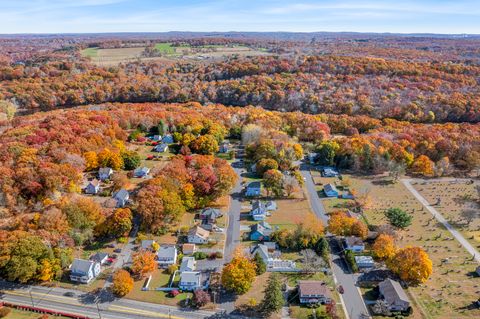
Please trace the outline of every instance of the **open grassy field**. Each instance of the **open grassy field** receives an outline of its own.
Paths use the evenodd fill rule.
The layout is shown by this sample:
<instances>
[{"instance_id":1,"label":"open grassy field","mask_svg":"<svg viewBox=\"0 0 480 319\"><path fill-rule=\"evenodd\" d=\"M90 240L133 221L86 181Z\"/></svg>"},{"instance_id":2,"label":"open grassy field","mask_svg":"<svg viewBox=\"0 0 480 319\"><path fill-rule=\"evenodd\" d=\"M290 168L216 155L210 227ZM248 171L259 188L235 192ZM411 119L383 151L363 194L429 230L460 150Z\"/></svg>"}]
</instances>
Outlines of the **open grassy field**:
<instances>
[{"instance_id":1,"label":"open grassy field","mask_svg":"<svg viewBox=\"0 0 480 319\"><path fill-rule=\"evenodd\" d=\"M139 60L144 61L152 61L166 63L170 63L179 59L201 60L212 59L218 59L234 55L241 56L247 56L266 55L271 54L264 50L251 48L243 46L224 46L220 45L210 46L202 46L198 47L182 46L175 47L170 43L158 43L154 46L159 50L162 55L161 57L147 57L141 56L146 47L118 48L108 49L88 48L81 51L82 56L90 59L94 63L101 66L112 66L121 63L130 62Z\"/></svg>"},{"instance_id":2,"label":"open grassy field","mask_svg":"<svg viewBox=\"0 0 480 319\"><path fill-rule=\"evenodd\" d=\"M277 210L271 212L271 216L267 217L266 221L273 226L277 226L280 228L285 228L289 229L293 228L298 224L305 220L308 215L313 214L310 209L309 201L301 199L283 199L281 200L276 200L277 206Z\"/></svg>"},{"instance_id":3,"label":"open grassy field","mask_svg":"<svg viewBox=\"0 0 480 319\"><path fill-rule=\"evenodd\" d=\"M440 213L448 220L450 224L456 228L475 248L480 248L480 210L478 194L476 187L479 183L472 183L467 180L452 180L450 181L432 181L412 182L412 184L419 193Z\"/></svg>"},{"instance_id":4,"label":"open grassy field","mask_svg":"<svg viewBox=\"0 0 480 319\"><path fill-rule=\"evenodd\" d=\"M383 212L390 207L399 207L414 215L413 224L406 230L398 233L397 244L402 247L410 245L421 246L428 252L433 263L434 270L432 275L426 283L418 286L409 288L408 292L418 307L415 307L413 318L479 318L480 310L472 308L472 303L478 299L480 291L480 278L471 276L471 272L478 266L471 261L471 257L443 226L433 220L431 215L401 183L391 184L384 178L376 176L361 177L357 176L351 176L352 184L355 183L360 188L369 190L372 198L372 206L365 211L366 220L372 225L379 225L387 223ZM448 257L448 262L444 261Z\"/></svg>"}]
</instances>

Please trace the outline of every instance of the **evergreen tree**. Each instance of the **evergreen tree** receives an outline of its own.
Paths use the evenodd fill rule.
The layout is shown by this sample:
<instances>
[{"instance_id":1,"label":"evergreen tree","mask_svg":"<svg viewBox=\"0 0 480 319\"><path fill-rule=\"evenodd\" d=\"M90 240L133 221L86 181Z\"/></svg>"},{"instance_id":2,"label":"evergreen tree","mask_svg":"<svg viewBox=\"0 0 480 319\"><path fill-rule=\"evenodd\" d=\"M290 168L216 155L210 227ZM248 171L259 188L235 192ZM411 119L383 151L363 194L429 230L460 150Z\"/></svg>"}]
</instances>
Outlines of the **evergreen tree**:
<instances>
[{"instance_id":1,"label":"evergreen tree","mask_svg":"<svg viewBox=\"0 0 480 319\"><path fill-rule=\"evenodd\" d=\"M266 272L266 265L264 261L258 252L257 252L254 257L254 260L253 260L257 267L256 270L256 274L259 275L260 275Z\"/></svg>"},{"instance_id":2,"label":"evergreen tree","mask_svg":"<svg viewBox=\"0 0 480 319\"><path fill-rule=\"evenodd\" d=\"M284 304L284 298L281 287L281 283L279 279L278 274L274 273L269 277L264 293L265 293L264 298L262 304L262 310L267 316L281 309Z\"/></svg>"}]
</instances>

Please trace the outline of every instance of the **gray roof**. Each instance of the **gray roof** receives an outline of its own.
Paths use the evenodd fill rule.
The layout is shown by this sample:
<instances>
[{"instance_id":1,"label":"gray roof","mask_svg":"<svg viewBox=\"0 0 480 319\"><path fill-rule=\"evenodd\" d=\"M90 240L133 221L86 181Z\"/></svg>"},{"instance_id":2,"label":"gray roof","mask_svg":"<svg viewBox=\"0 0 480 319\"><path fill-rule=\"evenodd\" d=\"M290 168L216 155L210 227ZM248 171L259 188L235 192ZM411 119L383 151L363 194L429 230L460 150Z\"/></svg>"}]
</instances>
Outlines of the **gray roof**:
<instances>
[{"instance_id":1,"label":"gray roof","mask_svg":"<svg viewBox=\"0 0 480 319\"><path fill-rule=\"evenodd\" d=\"M96 263L94 262L89 260L79 259L74 259L72 264L71 267L71 272L74 274L87 274L91 268Z\"/></svg>"},{"instance_id":2,"label":"gray roof","mask_svg":"<svg viewBox=\"0 0 480 319\"><path fill-rule=\"evenodd\" d=\"M193 257L189 257L185 256L187 257L183 257L182 262L180 268L180 272L184 272L187 269L195 269L195 258Z\"/></svg>"},{"instance_id":3,"label":"gray roof","mask_svg":"<svg viewBox=\"0 0 480 319\"><path fill-rule=\"evenodd\" d=\"M114 171L111 168L107 167L103 167L99 169L98 173L101 174L110 174Z\"/></svg>"},{"instance_id":4,"label":"gray roof","mask_svg":"<svg viewBox=\"0 0 480 319\"><path fill-rule=\"evenodd\" d=\"M222 215L221 211L217 209L211 208L206 208L202 210L200 214L209 218L213 218L213 219L221 217Z\"/></svg>"},{"instance_id":5,"label":"gray roof","mask_svg":"<svg viewBox=\"0 0 480 319\"><path fill-rule=\"evenodd\" d=\"M391 279L386 279L386 280L380 283L379 287L383 293L384 298L387 303L392 304L396 302L397 301L401 301L405 302L410 303L410 301L404 290L401 286L400 283Z\"/></svg>"},{"instance_id":6,"label":"gray roof","mask_svg":"<svg viewBox=\"0 0 480 319\"><path fill-rule=\"evenodd\" d=\"M148 174L150 171L151 170L147 167L140 167L138 168L137 168L134 170L134 174L140 174L138 173Z\"/></svg>"},{"instance_id":7,"label":"gray roof","mask_svg":"<svg viewBox=\"0 0 480 319\"><path fill-rule=\"evenodd\" d=\"M270 225L267 223L265 223L261 222L263 223L258 223L251 226L251 231L254 232L256 231L265 236L265 235L269 235L272 233L272 229ZM264 227L267 226L269 227Z\"/></svg>"},{"instance_id":8,"label":"gray roof","mask_svg":"<svg viewBox=\"0 0 480 319\"><path fill-rule=\"evenodd\" d=\"M182 272L180 276L181 276L180 281L183 282L200 282L201 278L201 274L200 272L192 271L184 271L186 272Z\"/></svg>"},{"instance_id":9,"label":"gray roof","mask_svg":"<svg viewBox=\"0 0 480 319\"><path fill-rule=\"evenodd\" d=\"M261 201L257 200L258 201L254 201L252 205L252 210L256 210L257 209L261 212L265 212L266 210L265 204Z\"/></svg>"},{"instance_id":10,"label":"gray roof","mask_svg":"<svg viewBox=\"0 0 480 319\"><path fill-rule=\"evenodd\" d=\"M333 191L338 192L337 188L332 184L328 184L324 185L324 191L327 192Z\"/></svg>"},{"instance_id":11,"label":"gray roof","mask_svg":"<svg viewBox=\"0 0 480 319\"><path fill-rule=\"evenodd\" d=\"M248 184L247 188L253 188L260 189L261 187L261 183L257 181L253 182L252 182Z\"/></svg>"},{"instance_id":12,"label":"gray roof","mask_svg":"<svg viewBox=\"0 0 480 319\"><path fill-rule=\"evenodd\" d=\"M354 246L364 246L364 243L361 238L353 236L350 236L345 238L345 243L346 241L347 246L351 247Z\"/></svg>"},{"instance_id":13,"label":"gray roof","mask_svg":"<svg viewBox=\"0 0 480 319\"><path fill-rule=\"evenodd\" d=\"M91 259L94 261L98 262L102 262L101 261L109 256L108 253L100 252L98 252L94 255L93 255Z\"/></svg>"},{"instance_id":14,"label":"gray roof","mask_svg":"<svg viewBox=\"0 0 480 319\"><path fill-rule=\"evenodd\" d=\"M142 240L141 245L142 248L145 249L152 249L152 244L156 241L152 240Z\"/></svg>"},{"instance_id":15,"label":"gray roof","mask_svg":"<svg viewBox=\"0 0 480 319\"><path fill-rule=\"evenodd\" d=\"M157 256L160 258L174 258L176 253L176 247L173 245L161 245L157 253Z\"/></svg>"},{"instance_id":16,"label":"gray roof","mask_svg":"<svg viewBox=\"0 0 480 319\"><path fill-rule=\"evenodd\" d=\"M164 143L160 143L162 144L159 144L155 146L155 150L164 150L169 147L168 146L168 145Z\"/></svg>"},{"instance_id":17,"label":"gray roof","mask_svg":"<svg viewBox=\"0 0 480 319\"><path fill-rule=\"evenodd\" d=\"M127 190L123 189L119 190L115 195L114 198L119 199L120 201L120 199L124 200L128 198L129 196L129 194Z\"/></svg>"}]
</instances>

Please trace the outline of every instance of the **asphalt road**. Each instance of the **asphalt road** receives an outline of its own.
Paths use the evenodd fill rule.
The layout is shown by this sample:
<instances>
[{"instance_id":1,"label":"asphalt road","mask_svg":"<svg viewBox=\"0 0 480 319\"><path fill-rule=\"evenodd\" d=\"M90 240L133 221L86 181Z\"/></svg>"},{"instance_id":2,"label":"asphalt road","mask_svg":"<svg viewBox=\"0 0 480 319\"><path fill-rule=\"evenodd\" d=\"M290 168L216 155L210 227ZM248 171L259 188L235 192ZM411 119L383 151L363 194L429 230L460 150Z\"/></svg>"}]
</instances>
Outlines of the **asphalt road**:
<instances>
[{"instance_id":1,"label":"asphalt road","mask_svg":"<svg viewBox=\"0 0 480 319\"><path fill-rule=\"evenodd\" d=\"M178 319L189 318L198 319L212 317L215 313L206 311L196 311L185 310L174 307L148 303L125 299L120 299L112 298L110 294L97 295L76 290L23 285L18 285L7 282L0 282L0 300L20 305L32 306L87 316L91 318L116 319L132 319L161 318ZM74 295L66 295L67 292Z\"/></svg>"},{"instance_id":2,"label":"asphalt road","mask_svg":"<svg viewBox=\"0 0 480 319\"><path fill-rule=\"evenodd\" d=\"M241 208L242 204L240 200L242 196L241 193L242 193L241 174L243 170L241 162L237 161L232 164L233 167L239 178L231 194L230 211L229 209L228 218L227 237L226 239L224 257L225 263L228 263L231 259L234 252L237 246L240 242L240 218Z\"/></svg>"},{"instance_id":3,"label":"asphalt road","mask_svg":"<svg viewBox=\"0 0 480 319\"><path fill-rule=\"evenodd\" d=\"M342 285L344 289L344 293L341 297L344 308L347 314L347 319L354 319L367 318L370 316L364 317L369 313L364 302L359 289L356 284L357 280L357 275L351 273L345 263L341 255L342 248L335 243L335 241L330 241L332 268L334 279L337 285ZM318 195L308 164L302 164L300 167L303 178L304 176L305 185L307 190L311 208L318 218L322 220L325 226L328 224L328 216L322 203Z\"/></svg>"}]
</instances>

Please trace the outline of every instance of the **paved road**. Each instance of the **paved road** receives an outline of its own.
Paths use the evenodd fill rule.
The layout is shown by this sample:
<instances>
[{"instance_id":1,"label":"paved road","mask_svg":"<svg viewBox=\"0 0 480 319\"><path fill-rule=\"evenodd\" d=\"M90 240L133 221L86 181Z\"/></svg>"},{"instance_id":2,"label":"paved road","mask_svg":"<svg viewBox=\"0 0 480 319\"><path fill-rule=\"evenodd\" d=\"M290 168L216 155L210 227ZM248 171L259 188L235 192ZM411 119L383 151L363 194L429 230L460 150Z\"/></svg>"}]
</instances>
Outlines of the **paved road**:
<instances>
[{"instance_id":1,"label":"paved road","mask_svg":"<svg viewBox=\"0 0 480 319\"><path fill-rule=\"evenodd\" d=\"M244 165L242 163L237 161L232 165L239 178L232 192L231 197L230 208L228 216L227 239L226 238L224 258L226 263L230 261L235 250L237 246L240 242L240 216L242 203L240 202L242 189L241 179L242 181L241 174L244 170L241 167Z\"/></svg>"},{"instance_id":2,"label":"paved road","mask_svg":"<svg viewBox=\"0 0 480 319\"><path fill-rule=\"evenodd\" d=\"M340 295L342 305L347 316L347 319L354 319L365 318L365 315L369 313L367 309L359 289L356 285L357 280L357 276L351 273L345 263L341 255L342 248L335 244L335 241L330 241L332 267L332 271L335 283L342 285L345 291L343 295ZM318 195L308 164L302 164L300 167L302 175L305 181L305 185L307 190L311 208L318 218L322 220L326 226L328 222L328 216Z\"/></svg>"},{"instance_id":3,"label":"paved road","mask_svg":"<svg viewBox=\"0 0 480 319\"><path fill-rule=\"evenodd\" d=\"M116 319L131 319L162 318L178 319L189 318L199 319L213 316L214 312L184 310L179 308L124 299L118 299L112 298L110 294L96 295L75 290L22 285L18 285L7 282L0 282L0 300L20 305L32 306L60 311L87 316L91 318ZM66 292L73 293L73 296L66 296Z\"/></svg>"},{"instance_id":4,"label":"paved road","mask_svg":"<svg viewBox=\"0 0 480 319\"><path fill-rule=\"evenodd\" d=\"M446 219L433 207L429 203L411 184L412 180L410 179L402 179L401 181L404 185L416 198L420 202L439 222L443 224L446 229L457 239L460 243L474 258L480 264L480 253L464 238L462 234L457 231L454 227L450 225Z\"/></svg>"}]
</instances>

